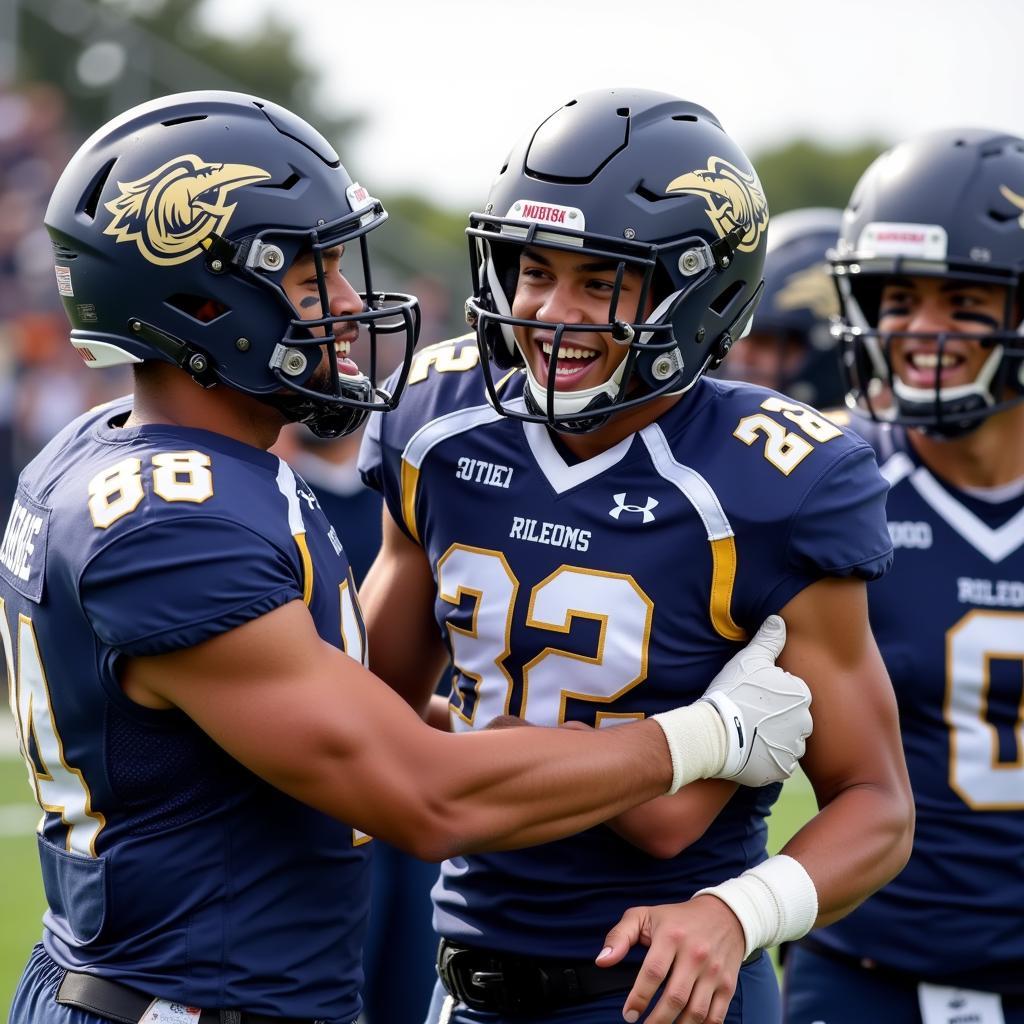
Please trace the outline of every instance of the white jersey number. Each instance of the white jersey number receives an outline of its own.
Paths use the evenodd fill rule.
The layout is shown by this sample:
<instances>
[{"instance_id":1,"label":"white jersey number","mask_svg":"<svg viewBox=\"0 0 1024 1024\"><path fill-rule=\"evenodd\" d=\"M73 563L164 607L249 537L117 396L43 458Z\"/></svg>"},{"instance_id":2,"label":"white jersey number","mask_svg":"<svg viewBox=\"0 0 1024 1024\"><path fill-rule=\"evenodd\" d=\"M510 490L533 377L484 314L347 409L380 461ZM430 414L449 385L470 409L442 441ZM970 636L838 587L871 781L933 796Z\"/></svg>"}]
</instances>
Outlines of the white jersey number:
<instances>
[{"instance_id":1,"label":"white jersey number","mask_svg":"<svg viewBox=\"0 0 1024 1024\"><path fill-rule=\"evenodd\" d=\"M88 856L96 856L95 840L105 823L103 815L92 810L90 791L81 772L66 761L63 742L57 727L42 659L31 619L19 615L16 650L13 643L4 600L0 597L0 625L8 677L10 705L17 728L21 751L27 765L30 783L40 806L44 811L59 814L67 829L66 847L68 851ZM29 754L34 748L36 761Z\"/></svg>"},{"instance_id":2,"label":"white jersey number","mask_svg":"<svg viewBox=\"0 0 1024 1024\"><path fill-rule=\"evenodd\" d=\"M1017 755L1014 761L1000 761L999 736L989 713L989 694L991 663L998 660L1024 662L1024 613L971 611L947 632L947 673L944 712L950 731L950 785L969 806L978 810L1007 810L1024 808L1024 708L1017 716L1013 726Z\"/></svg>"},{"instance_id":3,"label":"white jersey number","mask_svg":"<svg viewBox=\"0 0 1024 1024\"><path fill-rule=\"evenodd\" d=\"M563 565L531 590L526 613L526 626L556 634L570 635L578 618L598 622L598 637L594 654L587 657L548 645L523 668L523 690L519 715L537 725L554 726L565 721L566 703L570 698L608 705L646 678L653 603L631 576ZM476 681L474 706L468 712L464 705L455 708L455 729L484 725L497 716L510 713L514 682L504 663L510 654L513 614L520 586L503 553L454 544L437 563L438 591L442 600L457 605L469 596L474 602L470 628L448 625L455 665L463 676ZM596 713L594 724L642 715L619 716Z\"/></svg>"}]
</instances>

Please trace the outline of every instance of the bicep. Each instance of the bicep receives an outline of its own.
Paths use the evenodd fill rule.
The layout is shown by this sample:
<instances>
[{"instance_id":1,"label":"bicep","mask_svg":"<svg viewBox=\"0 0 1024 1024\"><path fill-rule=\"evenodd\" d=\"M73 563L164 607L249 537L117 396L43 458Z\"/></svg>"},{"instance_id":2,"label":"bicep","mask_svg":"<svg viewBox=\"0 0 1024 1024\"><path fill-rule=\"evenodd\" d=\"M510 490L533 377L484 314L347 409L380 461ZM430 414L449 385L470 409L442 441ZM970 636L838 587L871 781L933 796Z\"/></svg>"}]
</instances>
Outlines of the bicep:
<instances>
[{"instance_id":1,"label":"bicep","mask_svg":"<svg viewBox=\"0 0 1024 1024\"><path fill-rule=\"evenodd\" d=\"M402 766L431 755L422 748L431 733L401 699L354 660L321 639L303 602L295 601L198 645L172 653L127 660L121 677L126 691L137 699L142 692L181 710L216 743L261 778L298 799L367 831L387 832L387 807L395 803L396 793L412 789Z\"/></svg>"},{"instance_id":2,"label":"bicep","mask_svg":"<svg viewBox=\"0 0 1024 1024\"><path fill-rule=\"evenodd\" d=\"M787 623L787 642L778 663L804 679L812 691L813 730L802 765L815 788L820 805L826 803L839 791L852 785L899 785L905 776L896 704L889 678L868 623L866 585L858 580L827 578L812 584L791 600L780 612Z\"/></svg>"},{"instance_id":3,"label":"bicep","mask_svg":"<svg viewBox=\"0 0 1024 1024\"><path fill-rule=\"evenodd\" d=\"M360 589L359 596L367 628L370 669L397 691L419 712L424 712L438 680L448 661L448 653L441 639L434 617L435 584L430 564L425 551L402 532L385 504L383 512L382 546Z\"/></svg>"}]
</instances>

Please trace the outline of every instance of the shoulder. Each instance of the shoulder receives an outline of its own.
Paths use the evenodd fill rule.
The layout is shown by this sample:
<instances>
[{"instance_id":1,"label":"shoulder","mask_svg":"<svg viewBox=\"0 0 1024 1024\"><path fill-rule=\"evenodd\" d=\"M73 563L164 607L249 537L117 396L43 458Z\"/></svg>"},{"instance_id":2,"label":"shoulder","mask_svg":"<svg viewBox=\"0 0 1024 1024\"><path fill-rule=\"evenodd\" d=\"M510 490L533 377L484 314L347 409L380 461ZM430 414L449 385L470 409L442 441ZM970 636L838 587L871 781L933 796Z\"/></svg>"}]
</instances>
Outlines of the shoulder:
<instances>
[{"instance_id":1,"label":"shoulder","mask_svg":"<svg viewBox=\"0 0 1024 1024\"><path fill-rule=\"evenodd\" d=\"M297 480L285 464L270 453L203 431L158 426L120 431L94 425L64 449L46 472L59 468L59 477L22 481L23 491L49 510L57 564L73 575L81 574L96 560L102 561L107 573L151 572L193 559L196 569L227 559L272 558L275 550L289 554L294 534L302 531Z\"/></svg>"},{"instance_id":2,"label":"shoulder","mask_svg":"<svg viewBox=\"0 0 1024 1024\"><path fill-rule=\"evenodd\" d=\"M808 492L844 461L864 466L864 472L878 474L871 447L855 430L802 403L767 388L745 383L708 378L702 382L692 415L681 422L680 440L687 450L701 452L706 463L716 466L715 479L742 481L745 491L754 488L771 492L783 488L790 497Z\"/></svg>"},{"instance_id":3,"label":"shoulder","mask_svg":"<svg viewBox=\"0 0 1024 1024\"><path fill-rule=\"evenodd\" d=\"M386 414L375 413L370 418L360 455L360 469L365 479L374 486L375 471L383 461L401 458L411 446L429 449L433 438L500 418L488 400L479 366L480 354L474 337L469 335L424 347L416 353L406 390L395 410Z\"/></svg>"},{"instance_id":4,"label":"shoulder","mask_svg":"<svg viewBox=\"0 0 1024 1024\"><path fill-rule=\"evenodd\" d=\"M425 424L455 412L488 404L482 375L479 369L480 354L475 337L468 335L426 346L415 353L406 389L397 409L390 413L378 416L376 430L392 446L403 447L410 437Z\"/></svg>"},{"instance_id":5,"label":"shoulder","mask_svg":"<svg viewBox=\"0 0 1024 1024\"><path fill-rule=\"evenodd\" d=\"M97 634L109 645L131 655L160 653L196 644L304 595L303 524L299 483L285 463L256 449L250 457L192 437L153 436L99 468L90 479L76 582L81 601Z\"/></svg>"}]
</instances>

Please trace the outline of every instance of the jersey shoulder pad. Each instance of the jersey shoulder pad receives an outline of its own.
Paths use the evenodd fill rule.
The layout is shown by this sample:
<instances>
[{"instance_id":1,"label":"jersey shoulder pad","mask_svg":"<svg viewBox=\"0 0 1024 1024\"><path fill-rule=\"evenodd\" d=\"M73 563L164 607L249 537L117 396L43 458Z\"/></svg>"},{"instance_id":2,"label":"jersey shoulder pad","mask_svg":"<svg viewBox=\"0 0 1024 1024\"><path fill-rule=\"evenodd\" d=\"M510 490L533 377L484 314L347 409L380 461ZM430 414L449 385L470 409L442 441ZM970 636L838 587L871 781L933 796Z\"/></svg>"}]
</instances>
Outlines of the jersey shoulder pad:
<instances>
[{"instance_id":1,"label":"jersey shoulder pad","mask_svg":"<svg viewBox=\"0 0 1024 1024\"><path fill-rule=\"evenodd\" d=\"M376 443L400 454L414 435L425 425L457 411L489 405L479 364L480 354L474 336L468 335L425 347L416 353L405 393L394 412L372 415L366 434Z\"/></svg>"},{"instance_id":2,"label":"jersey shoulder pad","mask_svg":"<svg viewBox=\"0 0 1024 1024\"><path fill-rule=\"evenodd\" d=\"M88 467L91 477L77 493L88 495L86 510L74 508L74 491L65 491L54 514L70 527L60 533L61 543L75 546L46 555L70 566L77 560L80 601L97 635L110 646L132 655L153 654L193 645L303 595L302 517L298 482L286 464L264 452L239 453L226 450L220 439L209 445L173 448L181 439L159 434L125 451L109 452Z\"/></svg>"},{"instance_id":3,"label":"jersey shoulder pad","mask_svg":"<svg viewBox=\"0 0 1024 1024\"><path fill-rule=\"evenodd\" d=\"M790 481L789 490L794 491L793 484L809 484L853 449L864 446L864 442L851 427L835 421L822 412L770 389L749 383L707 379L711 392L706 406L705 421L699 428L703 436L714 439L714 447L723 453L730 464L763 477L767 485L781 477Z\"/></svg>"}]
</instances>

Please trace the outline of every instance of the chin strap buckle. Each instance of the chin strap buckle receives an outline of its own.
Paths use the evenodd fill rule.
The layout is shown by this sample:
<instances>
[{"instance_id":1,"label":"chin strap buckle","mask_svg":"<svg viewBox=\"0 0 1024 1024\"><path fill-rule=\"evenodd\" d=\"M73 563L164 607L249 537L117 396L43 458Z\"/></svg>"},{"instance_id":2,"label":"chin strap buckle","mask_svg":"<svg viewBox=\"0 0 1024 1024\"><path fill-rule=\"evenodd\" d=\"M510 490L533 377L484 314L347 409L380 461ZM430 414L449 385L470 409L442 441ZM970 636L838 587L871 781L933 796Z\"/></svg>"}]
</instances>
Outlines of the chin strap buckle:
<instances>
[{"instance_id":1,"label":"chin strap buckle","mask_svg":"<svg viewBox=\"0 0 1024 1024\"><path fill-rule=\"evenodd\" d=\"M728 231L723 237L716 240L710 244L710 250L717 269L724 270L730 266L734 255L743 239L743 229L737 226Z\"/></svg>"},{"instance_id":2,"label":"chin strap buckle","mask_svg":"<svg viewBox=\"0 0 1024 1024\"><path fill-rule=\"evenodd\" d=\"M173 363L190 374L197 383L207 389L216 385L217 379L209 358L205 353L166 333L134 317L128 322L131 333L147 342L150 346L167 357Z\"/></svg>"}]
</instances>

